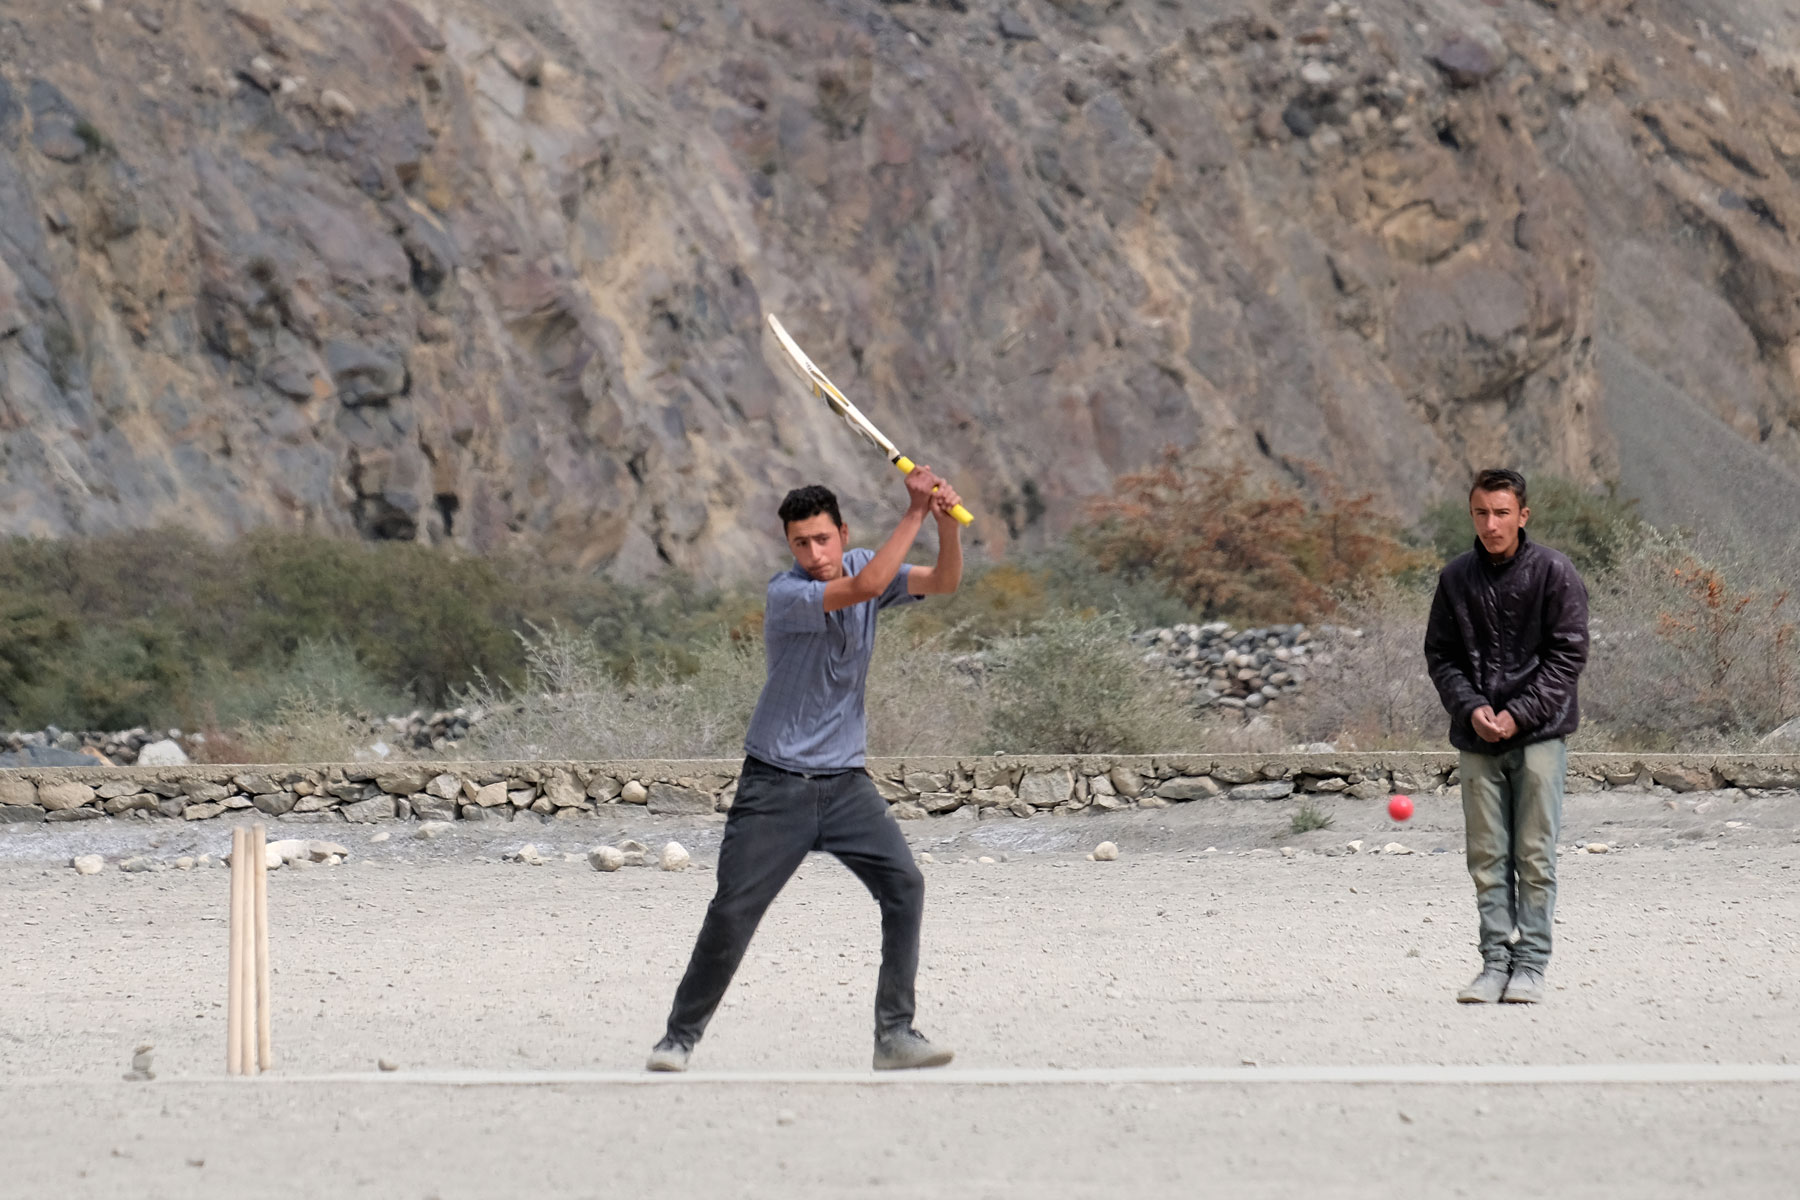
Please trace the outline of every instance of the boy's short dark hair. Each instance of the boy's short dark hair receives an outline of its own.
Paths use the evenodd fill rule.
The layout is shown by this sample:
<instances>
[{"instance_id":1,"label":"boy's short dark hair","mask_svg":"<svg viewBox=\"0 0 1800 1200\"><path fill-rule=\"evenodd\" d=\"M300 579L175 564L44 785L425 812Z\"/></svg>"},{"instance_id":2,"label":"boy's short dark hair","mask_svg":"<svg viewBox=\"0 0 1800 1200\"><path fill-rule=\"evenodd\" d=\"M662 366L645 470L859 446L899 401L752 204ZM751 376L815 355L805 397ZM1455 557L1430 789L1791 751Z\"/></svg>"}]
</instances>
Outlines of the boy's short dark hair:
<instances>
[{"instance_id":1,"label":"boy's short dark hair","mask_svg":"<svg viewBox=\"0 0 1800 1200\"><path fill-rule=\"evenodd\" d=\"M843 522L837 498L833 492L821 485L814 484L794 489L787 494L777 511L785 529L793 522L804 520L822 514L828 514L835 526L842 526Z\"/></svg>"},{"instance_id":2,"label":"boy's short dark hair","mask_svg":"<svg viewBox=\"0 0 1800 1200\"><path fill-rule=\"evenodd\" d=\"M1509 490L1513 492L1521 509L1527 507L1527 484L1522 474L1510 469L1492 468L1481 471L1476 478L1470 490L1470 498L1477 491L1491 492Z\"/></svg>"}]
</instances>

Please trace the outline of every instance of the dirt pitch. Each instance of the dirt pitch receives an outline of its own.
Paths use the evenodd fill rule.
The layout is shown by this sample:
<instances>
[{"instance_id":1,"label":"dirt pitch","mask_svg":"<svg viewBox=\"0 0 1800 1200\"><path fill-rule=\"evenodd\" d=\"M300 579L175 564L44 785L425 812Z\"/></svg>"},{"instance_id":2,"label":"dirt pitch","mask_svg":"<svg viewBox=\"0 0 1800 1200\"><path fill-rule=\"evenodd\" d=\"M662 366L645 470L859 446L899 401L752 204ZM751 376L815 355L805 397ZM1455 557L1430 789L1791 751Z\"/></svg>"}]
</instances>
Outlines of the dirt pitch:
<instances>
[{"instance_id":1,"label":"dirt pitch","mask_svg":"<svg viewBox=\"0 0 1800 1200\"><path fill-rule=\"evenodd\" d=\"M0 890L9 932L0 983L0 1195L30 1197L649 1195L750 1196L1483 1195L1788 1197L1800 1166L1800 797L1570 797L1550 1002L1538 1007L1458 1007L1451 994L1474 971L1473 911L1454 800L1430 797L1403 830L1365 803L1336 801L1334 829L1290 837L1286 805L1203 804L1109 816L908 823L929 883L919 1025L960 1054L951 1069L897 1080L867 1073L878 915L861 887L830 859L811 860L773 909L687 1077L646 1082L639 1075L709 895L718 822L632 817L472 826L426 841L410 826L272 826L271 836L329 836L353 851L344 865L281 870L271 877L277 1070L257 1081L227 1081L223 1071L227 872L221 868L120 873L117 860L141 852L162 863L228 846L227 824L111 821L0 830ZM623 836L688 845L694 869L600 872L562 857ZM155 1081L122 1080L141 1042L155 1043ZM109 856L104 873L82 878L66 864L85 851ZM527 841L551 859L540 868L499 861ZM1116 863L1085 858L1103 837L1121 845ZM1397 840L1413 854L1367 853Z\"/></svg>"}]
</instances>

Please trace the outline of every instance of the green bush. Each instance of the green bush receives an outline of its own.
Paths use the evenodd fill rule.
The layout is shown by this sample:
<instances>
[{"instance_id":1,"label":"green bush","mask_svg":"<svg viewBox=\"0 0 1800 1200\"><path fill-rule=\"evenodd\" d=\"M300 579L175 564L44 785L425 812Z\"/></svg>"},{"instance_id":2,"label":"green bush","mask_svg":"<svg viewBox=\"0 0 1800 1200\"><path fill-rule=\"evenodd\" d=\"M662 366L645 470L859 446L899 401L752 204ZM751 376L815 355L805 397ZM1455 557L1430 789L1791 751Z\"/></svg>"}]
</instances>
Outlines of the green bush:
<instances>
[{"instance_id":1,"label":"green bush","mask_svg":"<svg viewBox=\"0 0 1800 1200\"><path fill-rule=\"evenodd\" d=\"M1297 835L1320 830L1327 830L1333 827L1335 820L1333 816L1321 808L1312 800L1304 800L1290 819L1290 832Z\"/></svg>"},{"instance_id":2,"label":"green bush","mask_svg":"<svg viewBox=\"0 0 1800 1200\"><path fill-rule=\"evenodd\" d=\"M265 725L297 706L311 704L327 710L371 718L404 713L413 707L416 699L383 683L352 649L340 642L303 639L291 657L272 656L267 662L230 672L213 665L195 684L199 724L220 729Z\"/></svg>"},{"instance_id":3,"label":"green bush","mask_svg":"<svg viewBox=\"0 0 1800 1200\"><path fill-rule=\"evenodd\" d=\"M1636 501L1620 498L1616 484L1608 484L1602 492L1589 491L1566 479L1554 476L1528 476L1530 518L1526 527L1532 539L1564 552L1584 575L1603 573L1619 565L1643 544L1648 528L1636 512ZM1430 507L1421 520L1421 533L1445 562L1473 547L1474 533L1466 496L1452 496Z\"/></svg>"},{"instance_id":4,"label":"green bush","mask_svg":"<svg viewBox=\"0 0 1800 1200\"><path fill-rule=\"evenodd\" d=\"M58 654L53 670L43 671L36 682L17 688L13 698L14 722L32 729L51 724L71 725L70 714L76 714L85 728L122 729L151 723L154 717L167 708L171 698L185 694L190 668L172 641L170 633L151 622L139 620L81 630Z\"/></svg>"},{"instance_id":5,"label":"green bush","mask_svg":"<svg viewBox=\"0 0 1800 1200\"><path fill-rule=\"evenodd\" d=\"M557 623L588 629L610 670L623 681L642 668L691 674L711 641L755 628L761 592L706 590L680 578L641 588L521 559L485 559L416 543L366 543L265 529L228 544L212 544L182 530L163 529L64 541L16 538L0 541L0 725L80 728L269 720L286 694L323 670L335 676L346 705L438 706L478 676L498 683L522 681L527 663L517 632Z\"/></svg>"}]
</instances>

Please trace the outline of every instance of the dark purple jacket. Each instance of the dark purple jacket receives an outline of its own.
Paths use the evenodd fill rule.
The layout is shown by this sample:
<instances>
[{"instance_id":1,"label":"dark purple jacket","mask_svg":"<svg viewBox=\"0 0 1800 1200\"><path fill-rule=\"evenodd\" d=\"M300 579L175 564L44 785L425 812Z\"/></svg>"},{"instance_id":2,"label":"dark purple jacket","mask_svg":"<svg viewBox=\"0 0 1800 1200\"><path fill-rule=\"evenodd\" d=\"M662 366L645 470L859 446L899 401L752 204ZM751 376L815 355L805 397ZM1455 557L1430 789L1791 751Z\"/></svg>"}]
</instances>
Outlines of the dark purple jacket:
<instances>
[{"instance_id":1,"label":"dark purple jacket","mask_svg":"<svg viewBox=\"0 0 1800 1200\"><path fill-rule=\"evenodd\" d=\"M1429 672L1451 721L1449 740L1458 750L1500 755L1521 746L1570 735L1579 727L1577 680L1586 663L1589 645L1586 587L1571 562L1563 554L1531 541L1521 530L1521 547L1512 559L1496 563L1479 544L1452 561L1441 572L1428 623L1424 647ZM1490 744L1475 733L1471 715L1484 704L1511 714L1520 731L1513 739Z\"/></svg>"}]
</instances>

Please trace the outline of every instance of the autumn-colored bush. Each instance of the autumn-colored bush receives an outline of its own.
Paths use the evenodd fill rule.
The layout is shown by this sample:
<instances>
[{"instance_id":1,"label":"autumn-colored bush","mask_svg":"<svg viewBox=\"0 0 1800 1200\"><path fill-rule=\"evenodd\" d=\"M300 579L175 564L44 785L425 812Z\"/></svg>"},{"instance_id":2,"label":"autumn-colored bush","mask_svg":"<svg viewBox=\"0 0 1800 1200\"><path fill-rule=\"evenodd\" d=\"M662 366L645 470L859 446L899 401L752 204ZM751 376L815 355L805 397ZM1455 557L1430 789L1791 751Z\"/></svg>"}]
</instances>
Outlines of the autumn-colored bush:
<instances>
[{"instance_id":1,"label":"autumn-colored bush","mask_svg":"<svg viewBox=\"0 0 1800 1200\"><path fill-rule=\"evenodd\" d=\"M1428 557L1406 543L1399 523L1382 513L1371 494L1350 495L1322 471L1314 471L1316 499L1293 486L1259 477L1242 465L1215 467L1190 462L1171 451L1155 467L1121 477L1113 494L1094 502L1080 540L1102 567L1125 576L1157 578L1198 613L1246 621L1313 620L1333 612L1344 588L1418 570Z\"/></svg>"}]
</instances>

